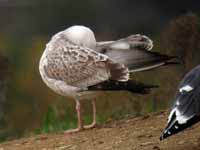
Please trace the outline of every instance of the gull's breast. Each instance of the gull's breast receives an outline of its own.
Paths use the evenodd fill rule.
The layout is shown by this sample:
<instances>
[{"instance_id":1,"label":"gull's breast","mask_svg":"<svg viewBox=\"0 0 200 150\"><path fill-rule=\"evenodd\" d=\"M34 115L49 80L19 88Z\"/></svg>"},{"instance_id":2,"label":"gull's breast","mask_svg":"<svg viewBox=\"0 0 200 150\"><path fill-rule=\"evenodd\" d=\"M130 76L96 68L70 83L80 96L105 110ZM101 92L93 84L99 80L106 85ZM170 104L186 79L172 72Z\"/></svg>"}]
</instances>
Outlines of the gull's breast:
<instances>
[{"instance_id":1,"label":"gull's breast","mask_svg":"<svg viewBox=\"0 0 200 150\"><path fill-rule=\"evenodd\" d=\"M46 52L44 50L44 52L40 60L39 65L39 71L42 78L42 79L47 86L51 89L58 94L65 96L72 96L72 97L76 96L77 92L81 90L80 88L74 86L68 85L64 81L51 78L50 79L46 73L45 68L45 67L47 64Z\"/></svg>"}]
</instances>

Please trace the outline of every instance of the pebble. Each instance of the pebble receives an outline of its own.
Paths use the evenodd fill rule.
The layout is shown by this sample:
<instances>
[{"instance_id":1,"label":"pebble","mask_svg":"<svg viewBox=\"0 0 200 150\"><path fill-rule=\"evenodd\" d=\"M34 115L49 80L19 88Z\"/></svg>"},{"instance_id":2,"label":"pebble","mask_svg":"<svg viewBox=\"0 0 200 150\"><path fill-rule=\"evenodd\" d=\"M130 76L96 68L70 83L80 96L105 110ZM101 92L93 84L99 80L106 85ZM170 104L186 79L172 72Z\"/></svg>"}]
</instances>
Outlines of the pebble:
<instances>
[{"instance_id":1,"label":"pebble","mask_svg":"<svg viewBox=\"0 0 200 150\"><path fill-rule=\"evenodd\" d=\"M99 141L98 144L103 144L105 142L103 141Z\"/></svg>"},{"instance_id":2,"label":"pebble","mask_svg":"<svg viewBox=\"0 0 200 150\"><path fill-rule=\"evenodd\" d=\"M23 145L28 143L28 141L24 141L20 144L24 144Z\"/></svg>"},{"instance_id":3,"label":"pebble","mask_svg":"<svg viewBox=\"0 0 200 150\"><path fill-rule=\"evenodd\" d=\"M55 149L58 150L65 150L69 148L73 148L73 145L68 145L64 146L61 146Z\"/></svg>"},{"instance_id":4,"label":"pebble","mask_svg":"<svg viewBox=\"0 0 200 150\"><path fill-rule=\"evenodd\" d=\"M144 142L146 143L141 143L140 146L145 146L155 144L152 142Z\"/></svg>"},{"instance_id":5,"label":"pebble","mask_svg":"<svg viewBox=\"0 0 200 150\"><path fill-rule=\"evenodd\" d=\"M141 120L144 120L149 118L151 116L147 115L144 115L146 116L141 117Z\"/></svg>"},{"instance_id":6,"label":"pebble","mask_svg":"<svg viewBox=\"0 0 200 150\"><path fill-rule=\"evenodd\" d=\"M156 146L155 145L152 149L156 150L160 150L160 147Z\"/></svg>"},{"instance_id":7,"label":"pebble","mask_svg":"<svg viewBox=\"0 0 200 150\"><path fill-rule=\"evenodd\" d=\"M141 138L145 137L144 133L143 135L138 135L137 138Z\"/></svg>"},{"instance_id":8,"label":"pebble","mask_svg":"<svg viewBox=\"0 0 200 150\"><path fill-rule=\"evenodd\" d=\"M40 141L44 140L47 140L49 138L46 136L40 136L42 137L37 137L36 140L42 140Z\"/></svg>"},{"instance_id":9,"label":"pebble","mask_svg":"<svg viewBox=\"0 0 200 150\"><path fill-rule=\"evenodd\" d=\"M151 135L147 135L147 137L153 137L153 135L149 134Z\"/></svg>"},{"instance_id":10,"label":"pebble","mask_svg":"<svg viewBox=\"0 0 200 150\"><path fill-rule=\"evenodd\" d=\"M178 142L178 145L181 145L185 143L185 141L182 141Z\"/></svg>"}]
</instances>

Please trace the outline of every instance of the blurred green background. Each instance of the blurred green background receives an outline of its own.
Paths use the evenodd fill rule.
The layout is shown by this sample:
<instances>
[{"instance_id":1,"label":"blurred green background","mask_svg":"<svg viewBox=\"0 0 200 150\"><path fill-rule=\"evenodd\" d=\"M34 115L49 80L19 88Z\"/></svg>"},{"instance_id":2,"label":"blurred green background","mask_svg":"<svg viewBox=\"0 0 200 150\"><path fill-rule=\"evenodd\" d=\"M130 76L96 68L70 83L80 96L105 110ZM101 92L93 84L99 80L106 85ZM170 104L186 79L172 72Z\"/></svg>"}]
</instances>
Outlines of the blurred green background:
<instances>
[{"instance_id":1,"label":"blurred green background","mask_svg":"<svg viewBox=\"0 0 200 150\"><path fill-rule=\"evenodd\" d=\"M183 60L183 65L179 66L167 67L160 69L133 74L131 78L148 83L157 84L161 87L152 91L151 94L143 96L139 95L134 95L127 92L107 92L96 98L97 104L98 123L102 123L109 120L115 119L119 119L126 116L137 116L148 112L157 111L168 108L171 105L178 83L185 73L200 62L200 20L199 16L200 10L200 2L196 1L176 0L178 1L161 1L155 0L151 1L139 0L74 0L22 0L18 1L14 0L0 0L0 99L0 139L1 141L20 137L26 135L45 132L56 132L75 127L76 123L75 102L71 99L57 95L46 86L41 80L38 69L38 62L47 42L49 41L52 35L73 25L84 25L90 27L95 33L97 41L106 40L115 40L131 34L145 34L154 40L154 49L152 50L171 55L179 55ZM91 105L89 101L84 101L83 106L85 120L88 124L91 120Z\"/></svg>"}]
</instances>

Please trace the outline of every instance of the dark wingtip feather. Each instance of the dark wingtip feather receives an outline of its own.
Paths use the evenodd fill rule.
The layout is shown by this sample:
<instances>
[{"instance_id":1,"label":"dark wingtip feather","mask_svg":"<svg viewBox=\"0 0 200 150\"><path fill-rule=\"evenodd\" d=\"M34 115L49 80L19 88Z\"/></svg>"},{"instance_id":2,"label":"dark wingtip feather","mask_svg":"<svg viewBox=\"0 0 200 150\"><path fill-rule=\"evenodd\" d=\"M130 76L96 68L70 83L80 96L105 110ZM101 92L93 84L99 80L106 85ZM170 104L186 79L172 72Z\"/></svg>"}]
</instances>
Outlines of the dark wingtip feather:
<instances>
[{"instance_id":1,"label":"dark wingtip feather","mask_svg":"<svg viewBox=\"0 0 200 150\"><path fill-rule=\"evenodd\" d=\"M88 90L95 91L101 90L104 91L114 91L121 90L128 91L133 93L144 94L148 94L152 88L156 88L160 87L158 85L154 85L146 84L138 82L132 80L124 81L125 82L119 81L109 80L104 82L103 82L93 86L88 87Z\"/></svg>"},{"instance_id":2,"label":"dark wingtip feather","mask_svg":"<svg viewBox=\"0 0 200 150\"><path fill-rule=\"evenodd\" d=\"M167 61L161 66L166 66L177 65L181 65L182 63L183 62L175 61Z\"/></svg>"},{"instance_id":3,"label":"dark wingtip feather","mask_svg":"<svg viewBox=\"0 0 200 150\"><path fill-rule=\"evenodd\" d=\"M151 70L164 66L168 66L182 64L183 61L178 57L176 56L171 56L163 54L157 53L159 52L155 52L149 51L141 50L137 52L142 54L139 55L141 56L136 59L139 61L133 61L132 63L130 60L127 66L128 66L130 71L133 72L144 71Z\"/></svg>"},{"instance_id":4,"label":"dark wingtip feather","mask_svg":"<svg viewBox=\"0 0 200 150\"><path fill-rule=\"evenodd\" d=\"M172 65L183 64L184 63L182 59L180 57L176 56L169 56L170 59L164 63L166 64L164 65Z\"/></svg>"},{"instance_id":5,"label":"dark wingtip feather","mask_svg":"<svg viewBox=\"0 0 200 150\"><path fill-rule=\"evenodd\" d=\"M128 90L129 91L133 93L145 94L149 94L151 91L151 89L160 87L157 85L143 84L145 83L136 82L132 80L129 80L128 87L129 87Z\"/></svg>"},{"instance_id":6,"label":"dark wingtip feather","mask_svg":"<svg viewBox=\"0 0 200 150\"><path fill-rule=\"evenodd\" d=\"M180 57L176 56L167 55L163 54L161 54L158 52L151 52L154 56L160 59L160 61L161 61L171 64L171 63L174 64L182 64L183 62L183 61Z\"/></svg>"}]
</instances>

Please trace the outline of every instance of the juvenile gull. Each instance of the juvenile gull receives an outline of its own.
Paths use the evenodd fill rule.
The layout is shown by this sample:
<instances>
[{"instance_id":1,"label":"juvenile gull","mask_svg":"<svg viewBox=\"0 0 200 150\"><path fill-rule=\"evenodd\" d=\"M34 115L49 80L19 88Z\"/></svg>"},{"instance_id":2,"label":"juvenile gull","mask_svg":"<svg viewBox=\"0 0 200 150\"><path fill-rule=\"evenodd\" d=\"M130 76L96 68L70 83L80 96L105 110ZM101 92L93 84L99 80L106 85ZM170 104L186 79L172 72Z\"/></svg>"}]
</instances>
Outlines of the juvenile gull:
<instances>
[{"instance_id":1,"label":"juvenile gull","mask_svg":"<svg viewBox=\"0 0 200 150\"><path fill-rule=\"evenodd\" d=\"M112 90L125 90L137 93L148 93L149 89L157 86L141 84L129 79L129 73L132 72L147 70L164 65L172 63L167 61L173 58L168 56L149 51L153 46L152 41L147 37L139 34L130 36L126 38L115 41L96 42L94 34L89 28L82 26L73 26L54 35L48 44L47 44L39 63L39 70L42 78L48 87L60 95L73 97L76 101L76 106L78 122L78 128L66 132L75 132L85 128L90 128L96 126L96 111L95 102L93 96L93 91ZM80 100L87 98L92 99L93 111L93 121L91 125L87 126L83 126L83 120L82 122Z\"/></svg>"},{"instance_id":2,"label":"juvenile gull","mask_svg":"<svg viewBox=\"0 0 200 150\"><path fill-rule=\"evenodd\" d=\"M187 128L200 121L200 65L199 65L193 69L188 73L185 76L178 87L177 94L176 92L175 100L168 118L168 124L161 136L159 140L162 140L183 130Z\"/></svg>"}]
</instances>

